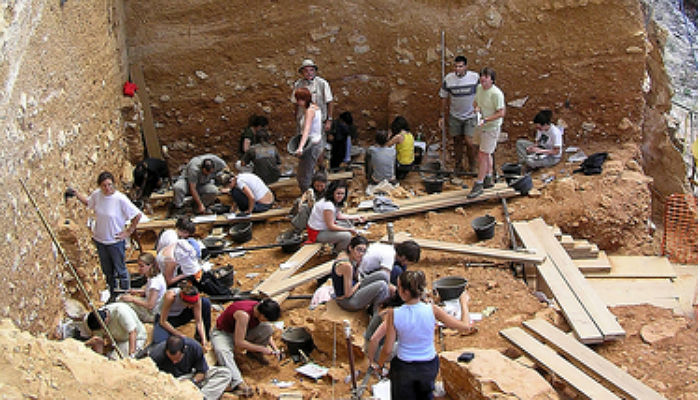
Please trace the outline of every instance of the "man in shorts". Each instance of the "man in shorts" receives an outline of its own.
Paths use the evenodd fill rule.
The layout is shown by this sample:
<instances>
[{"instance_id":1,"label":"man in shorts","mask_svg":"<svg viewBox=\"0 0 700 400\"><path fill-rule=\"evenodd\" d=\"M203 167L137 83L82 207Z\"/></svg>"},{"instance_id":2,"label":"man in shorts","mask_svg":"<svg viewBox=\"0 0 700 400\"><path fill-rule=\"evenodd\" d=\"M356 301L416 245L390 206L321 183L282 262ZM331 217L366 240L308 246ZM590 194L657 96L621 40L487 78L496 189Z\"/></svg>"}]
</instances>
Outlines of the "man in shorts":
<instances>
[{"instance_id":1,"label":"man in shorts","mask_svg":"<svg viewBox=\"0 0 700 400\"><path fill-rule=\"evenodd\" d=\"M443 115L448 116L448 132L454 140L455 158L455 170L464 171L463 161L465 146L469 171L474 172L476 168L477 156L476 147L472 142L477 122L477 117L473 105L477 87L479 83L479 74L467 70L467 58L461 55L454 59L454 71L446 75L439 92L442 102ZM445 121L442 117L439 121L440 129L444 127ZM449 113L447 112L449 104Z\"/></svg>"},{"instance_id":2,"label":"man in shorts","mask_svg":"<svg viewBox=\"0 0 700 400\"><path fill-rule=\"evenodd\" d=\"M493 161L492 154L494 153L500 133L502 122L505 115L505 102L503 93L495 84L496 74L493 69L486 67L481 70L480 75L480 84L477 88L474 104L475 109L482 114L482 119L478 125L479 145L479 149L478 158L479 168L476 182L467 197L474 198L482 194L485 188L489 188L494 186L493 177Z\"/></svg>"}]
</instances>

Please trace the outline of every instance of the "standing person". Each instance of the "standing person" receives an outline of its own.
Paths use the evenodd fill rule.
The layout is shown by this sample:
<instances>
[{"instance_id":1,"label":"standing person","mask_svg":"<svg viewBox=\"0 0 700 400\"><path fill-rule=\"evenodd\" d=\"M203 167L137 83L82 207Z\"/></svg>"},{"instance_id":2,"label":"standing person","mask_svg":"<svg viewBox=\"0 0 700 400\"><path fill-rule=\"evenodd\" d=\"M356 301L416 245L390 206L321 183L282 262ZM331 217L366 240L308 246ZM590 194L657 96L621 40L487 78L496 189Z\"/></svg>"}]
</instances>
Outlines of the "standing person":
<instances>
[{"instance_id":1,"label":"standing person","mask_svg":"<svg viewBox=\"0 0 700 400\"><path fill-rule=\"evenodd\" d=\"M212 154L204 154L193 158L189 161L181 177L177 180L173 186L174 197L173 200L173 206L178 209L183 207L186 196L189 194L193 199L196 212L201 214L206 211L206 206L211 205L220 191L213 182L214 177L227 166L224 160Z\"/></svg>"},{"instance_id":2,"label":"standing person","mask_svg":"<svg viewBox=\"0 0 700 400\"><path fill-rule=\"evenodd\" d=\"M363 221L362 217L346 215L340 212L347 198L347 183L343 180L338 180L332 182L327 189L323 199L315 203L308 220L307 231L309 242L331 243L334 244L334 253L337 254L341 251L347 248L353 236L356 232L350 221Z\"/></svg>"},{"instance_id":3,"label":"standing person","mask_svg":"<svg viewBox=\"0 0 700 400\"><path fill-rule=\"evenodd\" d=\"M390 127L392 135L387 144L389 146L396 146L396 178L400 180L404 179L410 171L415 159L414 142L414 138L407 121L403 116L397 116L392 122L391 127Z\"/></svg>"},{"instance_id":4,"label":"standing person","mask_svg":"<svg viewBox=\"0 0 700 400\"><path fill-rule=\"evenodd\" d=\"M134 233L141 218L141 212L124 194L116 190L114 186L114 178L111 173L106 171L99 174L97 181L100 188L94 191L87 197L71 188L67 188L67 194L72 194L95 213L95 219L92 227L93 235L92 239L96 246L101 266L112 298L114 298L116 289L128 290L130 286L130 278L125 262L125 240ZM125 229L127 220L130 226Z\"/></svg>"},{"instance_id":5,"label":"standing person","mask_svg":"<svg viewBox=\"0 0 700 400\"><path fill-rule=\"evenodd\" d=\"M212 345L214 349L218 363L228 369L232 375L230 387L234 389L234 394L244 397L251 397L254 393L245 382L234 358L234 350L241 351L246 349L246 354L262 363L268 364L263 355L279 354L279 352L272 337L275 328L269 322L277 321L280 317L280 308L278 303L271 299L266 299L261 301L251 300L236 301L229 305L217 319L216 325L211 334Z\"/></svg>"},{"instance_id":6,"label":"standing person","mask_svg":"<svg viewBox=\"0 0 700 400\"><path fill-rule=\"evenodd\" d=\"M318 66L310 59L304 59L298 71L301 76L294 84L292 93L291 102L295 104L294 109L298 127L297 131L299 135L303 130L303 125L302 120L306 110L300 106L296 97L296 90L300 88L306 88L310 93L312 102L318 105L321 111L321 117L324 124L324 131L330 130L333 119L333 97L329 83L321 77L317 76Z\"/></svg>"},{"instance_id":7,"label":"standing person","mask_svg":"<svg viewBox=\"0 0 700 400\"><path fill-rule=\"evenodd\" d=\"M454 141L455 157L455 170L464 171L463 163L465 147L469 171L474 173L477 162L477 150L472 140L477 124L477 117L473 105L479 80L479 74L467 70L467 57L460 55L454 59L454 71L446 75L439 92L442 102L443 115L448 117L448 132ZM442 117L439 122L440 129L444 127L445 122Z\"/></svg>"},{"instance_id":8,"label":"standing person","mask_svg":"<svg viewBox=\"0 0 700 400\"><path fill-rule=\"evenodd\" d=\"M147 282L144 289L132 289L126 294L119 297L118 300L126 303L134 309L139 319L143 322L153 323L163 297L167 289L165 280L155 260L155 257L150 253L141 253L137 260L139 273L148 278Z\"/></svg>"},{"instance_id":9,"label":"standing person","mask_svg":"<svg viewBox=\"0 0 700 400\"><path fill-rule=\"evenodd\" d=\"M302 117L303 127L298 147L295 153L296 157L300 157L297 173L297 180L302 193L309 188L316 163L320 155L323 151L322 112L318 105L312 102L312 98L311 94L307 88L303 87L295 90L294 95L297 100L298 106L306 111ZM309 145L306 149L307 141Z\"/></svg>"},{"instance_id":10,"label":"standing person","mask_svg":"<svg viewBox=\"0 0 700 400\"><path fill-rule=\"evenodd\" d=\"M498 138L500 134L502 122L505 115L505 102L503 92L495 85L496 77L496 73L493 69L486 67L481 70L480 75L480 84L477 88L477 92L475 97L474 106L477 110L481 112L483 118L479 127L479 153L478 157L479 165L479 169L477 179L472 189L468 195L468 198L474 198L482 194L485 188L489 188L494 186L493 175L493 160L492 156L496 149Z\"/></svg>"},{"instance_id":11,"label":"standing person","mask_svg":"<svg viewBox=\"0 0 700 400\"><path fill-rule=\"evenodd\" d=\"M118 302L105 305L100 310L90 312L86 318L86 324L88 328L93 336L85 344L92 347L98 353L103 354L105 346L105 338L106 332L103 331L102 326L99 321L97 313L104 322L115 341L112 345L118 348L124 357L133 357L138 352L145 347L147 339L147 332L133 309L124 303ZM115 358L116 354L110 354L110 358Z\"/></svg>"},{"instance_id":12,"label":"standing person","mask_svg":"<svg viewBox=\"0 0 700 400\"><path fill-rule=\"evenodd\" d=\"M166 340L172 335L184 337L187 336L176 328L185 324L194 319L196 328L195 339L199 340L204 348L208 348L208 342L211 318L211 304L209 298L200 296L199 292L196 287L187 285L182 289L178 287L168 290L164 295L160 312L156 317L152 335L152 342L155 344Z\"/></svg>"},{"instance_id":13,"label":"standing person","mask_svg":"<svg viewBox=\"0 0 700 400\"><path fill-rule=\"evenodd\" d=\"M209 367L206 361L202 347L195 341L187 337L171 336L167 340L153 346L149 351L149 355L160 371L171 374L179 380L189 380L198 387L205 400L218 400L231 383L231 375L229 370L223 367Z\"/></svg>"},{"instance_id":14,"label":"standing person","mask_svg":"<svg viewBox=\"0 0 700 400\"><path fill-rule=\"evenodd\" d=\"M516 146L519 163L530 169L534 169L553 166L561 160L562 150L562 138L563 134L560 128L551 123L552 115L552 111L547 109L537 113L533 120L536 130L535 143L525 139L521 139L516 142Z\"/></svg>"},{"instance_id":15,"label":"standing person","mask_svg":"<svg viewBox=\"0 0 700 400\"><path fill-rule=\"evenodd\" d=\"M263 180L265 184L269 184L278 181L281 174L279 167L281 163L279 154L276 147L269 142L269 132L266 130L261 130L256 133L256 139L257 143L250 147L248 151L243 156L240 162L247 167L252 166L251 170L253 174L257 175Z\"/></svg>"},{"instance_id":16,"label":"standing person","mask_svg":"<svg viewBox=\"0 0 700 400\"><path fill-rule=\"evenodd\" d=\"M253 173L239 173L241 174L231 176L225 186L231 192L229 192L237 208L243 213L249 214L267 211L271 208L274 202L274 196L271 190L267 187L262 179Z\"/></svg>"},{"instance_id":17,"label":"standing person","mask_svg":"<svg viewBox=\"0 0 700 400\"><path fill-rule=\"evenodd\" d=\"M366 173L368 181L373 184L377 184L384 180L394 183L396 179L395 173L396 157L396 149L389 144L388 131L378 130L375 136L375 145L370 146L367 151L365 159L366 165Z\"/></svg>"},{"instance_id":18,"label":"standing person","mask_svg":"<svg viewBox=\"0 0 700 400\"><path fill-rule=\"evenodd\" d=\"M404 304L398 308L390 309L386 314L386 332L385 343L393 343L397 341L397 355L391 360L389 375L391 382L391 398L404 400L433 399L434 382L439 370L439 359L435 350L434 335L436 320L442 322L449 328L467 332L474 328L470 319L468 305L469 296L466 289L459 298L461 309L461 319L457 320L440 307L422 302L421 297L425 291L426 281L424 273L418 270L410 270L401 274L398 281L398 292ZM377 371L382 371L382 367L392 351L392 346L384 345L377 364L372 366Z\"/></svg>"},{"instance_id":19,"label":"standing person","mask_svg":"<svg viewBox=\"0 0 700 400\"><path fill-rule=\"evenodd\" d=\"M367 250L368 240L362 236L355 236L351 240L347 248L339 253L332 266L331 278L338 306L345 310L351 311L366 310L368 306L372 306L372 312L376 311L379 305L389 297L388 283L380 277L364 279L360 282L358 278L359 264Z\"/></svg>"},{"instance_id":20,"label":"standing person","mask_svg":"<svg viewBox=\"0 0 700 400\"><path fill-rule=\"evenodd\" d=\"M331 145L330 170L336 170L340 167L341 163L346 162L350 160L350 149L348 145L352 139L356 138L357 134L356 128L353 124L353 117L349 111L345 111L339 115L339 118L333 122L328 135L328 139Z\"/></svg>"}]
</instances>

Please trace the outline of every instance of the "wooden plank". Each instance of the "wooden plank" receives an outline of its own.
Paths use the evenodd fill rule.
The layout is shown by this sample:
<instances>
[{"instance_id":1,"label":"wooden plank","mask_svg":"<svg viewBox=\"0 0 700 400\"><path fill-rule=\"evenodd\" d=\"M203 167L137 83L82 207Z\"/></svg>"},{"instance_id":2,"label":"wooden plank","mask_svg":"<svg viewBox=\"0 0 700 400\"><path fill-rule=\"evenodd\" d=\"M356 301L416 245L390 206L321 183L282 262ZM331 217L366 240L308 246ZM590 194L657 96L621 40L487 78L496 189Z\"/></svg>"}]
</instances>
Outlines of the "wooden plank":
<instances>
[{"instance_id":1,"label":"wooden plank","mask_svg":"<svg viewBox=\"0 0 700 400\"><path fill-rule=\"evenodd\" d=\"M677 274L673 267L666 257L648 256L608 256L611 267L609 273L592 273L586 274L586 278L676 278Z\"/></svg>"},{"instance_id":2,"label":"wooden plank","mask_svg":"<svg viewBox=\"0 0 700 400\"><path fill-rule=\"evenodd\" d=\"M273 288L280 282L294 275L298 270L321 250L324 245L321 243L305 244L291 256L285 263L287 267L284 269L280 268L275 271L264 281L257 286L253 291L253 293L267 293L269 288Z\"/></svg>"},{"instance_id":3,"label":"wooden plank","mask_svg":"<svg viewBox=\"0 0 700 400\"><path fill-rule=\"evenodd\" d=\"M147 93L145 81L141 65L139 64L131 64L130 71L131 78L138 88L137 95L142 105L144 113L144 118L141 125L142 125L147 152L149 157L154 158L163 159L163 157L155 129L149 98Z\"/></svg>"},{"instance_id":4,"label":"wooden plank","mask_svg":"<svg viewBox=\"0 0 700 400\"><path fill-rule=\"evenodd\" d=\"M402 206L399 203L400 209L393 211L384 213L366 212L358 212L356 214L364 217L366 221L376 221L396 218L402 216L425 212L432 211L444 208L454 207L496 199L514 197L520 194L511 188L503 188L501 189L491 189L485 190L483 195L469 200L466 196L461 196L437 200L433 201L429 199L419 202L420 198L416 198L416 203ZM420 196L424 198L429 196Z\"/></svg>"},{"instance_id":5,"label":"wooden plank","mask_svg":"<svg viewBox=\"0 0 700 400\"><path fill-rule=\"evenodd\" d=\"M583 343L590 344L603 342L604 338L602 334L592 319L559 272L548 255L544 262L536 267L539 275L544 281L562 310L563 314L579 340ZM540 242L538 237L532 231L528 223L524 222L514 222L513 225L516 232L526 247L531 248L535 248L542 252L544 247Z\"/></svg>"},{"instance_id":6,"label":"wooden plank","mask_svg":"<svg viewBox=\"0 0 700 400\"><path fill-rule=\"evenodd\" d=\"M539 319L522 322L524 326L534 333L568 360L595 378L614 391L635 399L658 400L665 398L606 359L547 322Z\"/></svg>"},{"instance_id":7,"label":"wooden plank","mask_svg":"<svg viewBox=\"0 0 700 400\"><path fill-rule=\"evenodd\" d=\"M541 218L538 218L528 223L532 231L544 247L542 250L546 251L548 255L567 283L603 335L605 340L610 340L625 337L625 331L618 322L616 318L609 310L604 302L591 287L562 247Z\"/></svg>"},{"instance_id":8,"label":"wooden plank","mask_svg":"<svg viewBox=\"0 0 700 400\"><path fill-rule=\"evenodd\" d=\"M566 382L579 393L589 399L601 400L606 399L620 399L616 395L557 354L555 351L538 341L523 330L517 327L505 329L500 331L501 335L525 353L534 360L541 366Z\"/></svg>"},{"instance_id":9,"label":"wooden plank","mask_svg":"<svg viewBox=\"0 0 700 400\"><path fill-rule=\"evenodd\" d=\"M273 209L260 213L255 213L245 218L238 218L230 220L224 215L218 215L215 220L202 222L192 221L196 224L232 225L239 222L258 221L262 221L273 218L286 217L290 211L290 207L285 208ZM152 230L157 230L171 228L175 227L176 219L165 219L163 220L152 220L148 222L140 223L137 227L137 231Z\"/></svg>"},{"instance_id":10,"label":"wooden plank","mask_svg":"<svg viewBox=\"0 0 700 400\"><path fill-rule=\"evenodd\" d=\"M659 307L673 309L679 306L679 296L671 280L667 278L658 278L632 279L622 278L618 279L596 278L591 278L587 281L593 289L608 306L650 304Z\"/></svg>"},{"instance_id":11,"label":"wooden plank","mask_svg":"<svg viewBox=\"0 0 700 400\"><path fill-rule=\"evenodd\" d=\"M595 259L573 259L574 263L582 273L586 276L593 273L603 273L610 272L611 266L609 259L607 255L604 251L600 251Z\"/></svg>"},{"instance_id":12,"label":"wooden plank","mask_svg":"<svg viewBox=\"0 0 700 400\"><path fill-rule=\"evenodd\" d=\"M265 290L260 290L260 292L271 297L288 291L294 288L324 276L330 274L334 260L332 260L318 266L299 273L284 280L277 282L274 286L265 288Z\"/></svg>"},{"instance_id":13,"label":"wooden plank","mask_svg":"<svg viewBox=\"0 0 700 400\"><path fill-rule=\"evenodd\" d=\"M414 238L404 232L399 232L394 238L396 242L402 242L406 240L412 240L419 244L421 248L472 255L511 261L534 263L541 263L544 259L544 253L531 253L527 252L498 249L479 246L425 239Z\"/></svg>"}]
</instances>

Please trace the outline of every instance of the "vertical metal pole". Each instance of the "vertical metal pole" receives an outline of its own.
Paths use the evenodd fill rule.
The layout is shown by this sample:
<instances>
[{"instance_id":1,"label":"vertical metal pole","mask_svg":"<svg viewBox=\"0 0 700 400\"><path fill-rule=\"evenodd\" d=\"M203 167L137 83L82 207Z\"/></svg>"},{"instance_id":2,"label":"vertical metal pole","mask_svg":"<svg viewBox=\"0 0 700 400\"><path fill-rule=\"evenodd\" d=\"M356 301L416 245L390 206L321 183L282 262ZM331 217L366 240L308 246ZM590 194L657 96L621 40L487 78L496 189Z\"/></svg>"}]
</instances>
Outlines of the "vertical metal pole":
<instances>
[{"instance_id":1,"label":"vertical metal pole","mask_svg":"<svg viewBox=\"0 0 700 400\"><path fill-rule=\"evenodd\" d=\"M441 158L442 168L446 168L446 154L447 150L446 127L443 122L442 131L441 154ZM444 29L441 33L441 85L445 78L445 34ZM445 120L445 110L441 105L441 117L444 122Z\"/></svg>"}]
</instances>

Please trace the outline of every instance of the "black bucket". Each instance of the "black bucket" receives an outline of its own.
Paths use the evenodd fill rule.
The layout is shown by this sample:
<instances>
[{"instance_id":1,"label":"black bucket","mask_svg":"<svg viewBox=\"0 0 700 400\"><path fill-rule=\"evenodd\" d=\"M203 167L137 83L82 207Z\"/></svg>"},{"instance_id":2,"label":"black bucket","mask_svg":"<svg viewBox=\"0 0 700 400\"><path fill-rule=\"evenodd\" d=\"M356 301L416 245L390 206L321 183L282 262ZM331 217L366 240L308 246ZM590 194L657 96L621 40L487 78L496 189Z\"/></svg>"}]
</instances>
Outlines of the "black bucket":
<instances>
[{"instance_id":1,"label":"black bucket","mask_svg":"<svg viewBox=\"0 0 700 400\"><path fill-rule=\"evenodd\" d=\"M277 238L277 243L281 245L282 251L287 254L292 254L296 252L300 248L303 241L302 235L291 231L287 231L280 234Z\"/></svg>"},{"instance_id":2,"label":"black bucket","mask_svg":"<svg viewBox=\"0 0 700 400\"><path fill-rule=\"evenodd\" d=\"M533 184L532 179L530 175L525 175L508 185L517 191L522 195L527 195L532 188Z\"/></svg>"},{"instance_id":3,"label":"black bucket","mask_svg":"<svg viewBox=\"0 0 700 400\"><path fill-rule=\"evenodd\" d=\"M487 214L487 215L475 218L471 223L472 227L474 230L479 240L487 240L493 238L495 233L495 218Z\"/></svg>"},{"instance_id":4,"label":"black bucket","mask_svg":"<svg viewBox=\"0 0 700 400\"><path fill-rule=\"evenodd\" d=\"M427 178L422 180L425 187L426 192L429 194L436 193L440 193L442 192L444 180L443 179L433 178Z\"/></svg>"},{"instance_id":5,"label":"black bucket","mask_svg":"<svg viewBox=\"0 0 700 400\"><path fill-rule=\"evenodd\" d=\"M234 225L230 228L229 233L233 241L239 244L244 243L252 239L252 222L241 222L243 223L238 223Z\"/></svg>"},{"instance_id":6,"label":"black bucket","mask_svg":"<svg viewBox=\"0 0 700 400\"><path fill-rule=\"evenodd\" d=\"M288 142L287 146L287 150L289 154L294 155L296 154L296 150L298 149L301 138L301 135L296 135ZM310 141L308 139L303 149L303 151L307 150L310 145Z\"/></svg>"},{"instance_id":7,"label":"black bucket","mask_svg":"<svg viewBox=\"0 0 700 400\"><path fill-rule=\"evenodd\" d=\"M451 300L457 298L461 295L465 288L467 284L467 279L460 277L453 276L451 277L444 277L439 279L433 283L433 287L438 293L440 297L441 301Z\"/></svg>"},{"instance_id":8,"label":"black bucket","mask_svg":"<svg viewBox=\"0 0 700 400\"><path fill-rule=\"evenodd\" d=\"M224 240L218 237L212 236L207 236L209 237L205 237L202 241L205 246L206 246L207 250L212 251L221 250L225 245L226 244Z\"/></svg>"},{"instance_id":9,"label":"black bucket","mask_svg":"<svg viewBox=\"0 0 700 400\"><path fill-rule=\"evenodd\" d=\"M282 332L282 339L286 346L290 356L299 355L299 350L302 350L308 357L315 347L312 337L306 329L302 327L291 327Z\"/></svg>"},{"instance_id":10,"label":"black bucket","mask_svg":"<svg viewBox=\"0 0 700 400\"><path fill-rule=\"evenodd\" d=\"M218 281L224 285L229 288L233 286L234 282L234 267L230 264L226 265L226 266L213 270L213 274Z\"/></svg>"},{"instance_id":11,"label":"black bucket","mask_svg":"<svg viewBox=\"0 0 700 400\"><path fill-rule=\"evenodd\" d=\"M501 168L502 171L504 175L519 175L522 173L522 169L520 165L521 164L513 163L504 163Z\"/></svg>"}]
</instances>

